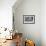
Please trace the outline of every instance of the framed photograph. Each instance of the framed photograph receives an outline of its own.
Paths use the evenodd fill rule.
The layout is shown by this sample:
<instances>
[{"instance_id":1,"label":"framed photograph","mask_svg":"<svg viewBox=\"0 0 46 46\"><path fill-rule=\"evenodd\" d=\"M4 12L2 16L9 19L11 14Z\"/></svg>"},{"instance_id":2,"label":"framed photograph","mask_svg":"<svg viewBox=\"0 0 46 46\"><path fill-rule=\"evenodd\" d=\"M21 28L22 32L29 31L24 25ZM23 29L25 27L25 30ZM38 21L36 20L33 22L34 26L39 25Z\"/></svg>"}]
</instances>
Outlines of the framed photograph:
<instances>
[{"instance_id":1,"label":"framed photograph","mask_svg":"<svg viewBox=\"0 0 46 46\"><path fill-rule=\"evenodd\" d=\"M23 24L35 24L35 15L23 15Z\"/></svg>"}]
</instances>

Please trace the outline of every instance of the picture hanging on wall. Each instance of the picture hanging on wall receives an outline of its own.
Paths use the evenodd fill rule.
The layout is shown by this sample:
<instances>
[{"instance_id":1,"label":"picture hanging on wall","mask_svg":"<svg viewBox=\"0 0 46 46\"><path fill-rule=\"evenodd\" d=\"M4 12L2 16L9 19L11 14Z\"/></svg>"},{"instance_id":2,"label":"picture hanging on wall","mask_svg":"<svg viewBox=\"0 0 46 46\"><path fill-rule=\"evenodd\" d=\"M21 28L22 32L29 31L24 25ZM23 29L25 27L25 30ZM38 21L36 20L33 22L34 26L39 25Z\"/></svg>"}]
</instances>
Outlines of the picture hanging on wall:
<instances>
[{"instance_id":1,"label":"picture hanging on wall","mask_svg":"<svg viewBox=\"0 0 46 46\"><path fill-rule=\"evenodd\" d=\"M35 15L23 15L23 24L35 24Z\"/></svg>"}]
</instances>

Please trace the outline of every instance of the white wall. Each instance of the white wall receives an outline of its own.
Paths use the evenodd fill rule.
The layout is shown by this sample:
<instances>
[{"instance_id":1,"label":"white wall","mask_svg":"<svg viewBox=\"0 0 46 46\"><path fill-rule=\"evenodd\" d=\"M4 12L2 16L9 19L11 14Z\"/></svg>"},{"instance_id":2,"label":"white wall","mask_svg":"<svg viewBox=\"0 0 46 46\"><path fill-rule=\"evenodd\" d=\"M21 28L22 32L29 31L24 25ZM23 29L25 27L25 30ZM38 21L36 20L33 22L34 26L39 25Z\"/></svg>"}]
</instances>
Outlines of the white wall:
<instances>
[{"instance_id":1,"label":"white wall","mask_svg":"<svg viewBox=\"0 0 46 46\"><path fill-rule=\"evenodd\" d=\"M46 0L42 0L41 3L41 37L42 39L41 38L42 42L42 46L46 46Z\"/></svg>"},{"instance_id":2,"label":"white wall","mask_svg":"<svg viewBox=\"0 0 46 46\"><path fill-rule=\"evenodd\" d=\"M15 28L19 31L17 32L22 32L23 33L25 38L28 37L26 38L31 39L35 41L36 45L37 46L41 46L41 21L40 23L41 19L41 13L40 15L41 11L41 1L39 0L23 0L22 4L21 2L20 4L17 8L15 4L14 6L16 7L13 8L14 12L13 10L14 14L15 18L14 17L15 21ZM35 15L35 24L23 24L23 15Z\"/></svg>"},{"instance_id":3,"label":"white wall","mask_svg":"<svg viewBox=\"0 0 46 46\"><path fill-rule=\"evenodd\" d=\"M15 0L0 0L0 27L6 27L10 29L12 28L12 8L13 4L17 1Z\"/></svg>"},{"instance_id":4,"label":"white wall","mask_svg":"<svg viewBox=\"0 0 46 46\"><path fill-rule=\"evenodd\" d=\"M41 3L40 0L32 0L32 1L31 0L25 0L25 1L23 0L24 2L22 2L20 3L21 5L18 5L16 6L15 4L13 8L13 11L15 16L15 27L19 32L23 32L24 36L25 36L32 39L33 38L36 41L37 46L46 46L46 0L41 0ZM35 24L23 24L23 16L24 14L26 15L27 13L28 15L35 14ZM43 45L39 45L39 43ZM36 4L33 4L36 3ZM34 9L32 10L32 9ZM29 35L31 35L29 36ZM28 34L28 35L27 35ZM31 36L31 37L30 37Z\"/></svg>"}]
</instances>

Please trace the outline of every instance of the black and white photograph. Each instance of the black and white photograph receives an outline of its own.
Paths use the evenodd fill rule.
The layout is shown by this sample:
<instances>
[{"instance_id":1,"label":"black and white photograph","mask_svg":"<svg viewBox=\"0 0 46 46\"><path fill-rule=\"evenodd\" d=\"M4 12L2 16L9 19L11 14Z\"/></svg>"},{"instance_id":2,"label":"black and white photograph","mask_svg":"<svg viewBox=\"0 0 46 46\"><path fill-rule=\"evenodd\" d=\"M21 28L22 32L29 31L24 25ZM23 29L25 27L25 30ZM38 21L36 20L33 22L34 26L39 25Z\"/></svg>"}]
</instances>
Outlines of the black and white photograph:
<instances>
[{"instance_id":1,"label":"black and white photograph","mask_svg":"<svg viewBox=\"0 0 46 46\"><path fill-rule=\"evenodd\" d=\"M23 24L35 24L35 15L23 15Z\"/></svg>"}]
</instances>

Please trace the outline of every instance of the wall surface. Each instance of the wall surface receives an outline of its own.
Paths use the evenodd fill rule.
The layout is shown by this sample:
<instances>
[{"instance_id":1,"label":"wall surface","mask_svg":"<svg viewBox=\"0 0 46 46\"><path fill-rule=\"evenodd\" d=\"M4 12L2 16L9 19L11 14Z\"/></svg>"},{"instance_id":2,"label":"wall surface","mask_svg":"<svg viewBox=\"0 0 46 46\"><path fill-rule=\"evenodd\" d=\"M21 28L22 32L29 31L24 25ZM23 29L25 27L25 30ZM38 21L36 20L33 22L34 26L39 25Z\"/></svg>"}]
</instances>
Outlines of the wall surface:
<instances>
[{"instance_id":1,"label":"wall surface","mask_svg":"<svg viewBox=\"0 0 46 46\"><path fill-rule=\"evenodd\" d=\"M42 46L46 46L46 0L42 0L41 3L41 37L42 39L41 38L42 42Z\"/></svg>"},{"instance_id":2,"label":"wall surface","mask_svg":"<svg viewBox=\"0 0 46 46\"><path fill-rule=\"evenodd\" d=\"M19 30L18 31L18 32L22 32L23 33L25 38L27 37L28 39L32 39L36 42L36 46L46 46L46 0L40 0L42 1L38 0L24 0L19 4L21 5L17 5L17 4L18 3L14 4L13 8L13 12L15 17L14 19L15 19L14 25L15 23L15 29ZM23 24L23 15L31 15L34 14L35 16L35 24ZM43 45L40 45L41 44Z\"/></svg>"},{"instance_id":3,"label":"wall surface","mask_svg":"<svg viewBox=\"0 0 46 46\"><path fill-rule=\"evenodd\" d=\"M19 4L17 8L15 4L13 10L14 14L14 18L15 22L14 21L15 27L18 31L18 32L22 32L25 39L26 38L31 39L35 41L36 45L37 46L41 46L41 13L40 15L41 11L41 1L39 0L22 0L24 1L20 3L20 6ZM23 15L35 15L35 24L23 24Z\"/></svg>"}]
</instances>

